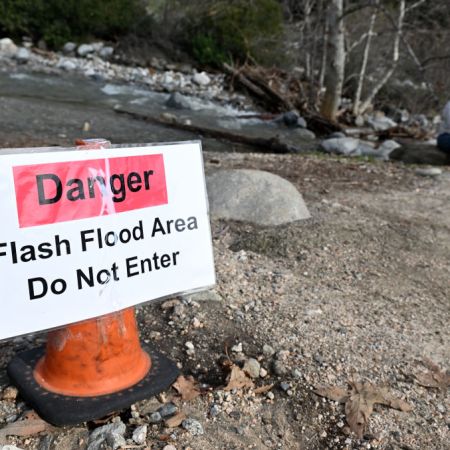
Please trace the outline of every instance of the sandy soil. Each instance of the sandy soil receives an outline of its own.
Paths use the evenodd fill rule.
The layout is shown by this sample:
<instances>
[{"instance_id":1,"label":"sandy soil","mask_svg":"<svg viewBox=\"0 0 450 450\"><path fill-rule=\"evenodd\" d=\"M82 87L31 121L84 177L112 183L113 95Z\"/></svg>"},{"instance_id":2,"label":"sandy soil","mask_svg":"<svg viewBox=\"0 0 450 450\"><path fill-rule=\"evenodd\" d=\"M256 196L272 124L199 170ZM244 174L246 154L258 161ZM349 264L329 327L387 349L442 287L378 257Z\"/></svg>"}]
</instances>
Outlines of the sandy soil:
<instances>
[{"instance_id":1,"label":"sandy soil","mask_svg":"<svg viewBox=\"0 0 450 450\"><path fill-rule=\"evenodd\" d=\"M165 400L174 399L181 410L202 424L205 433L196 437L181 428L168 429L162 424L149 425L146 445L137 448L161 449L170 444L177 449L370 449L448 449L448 396L436 389L421 387L413 376L426 370L422 360L429 358L446 369L449 360L450 228L450 174L448 170L435 179L416 176L413 168L391 163L382 163L308 155L279 156L250 154L228 154L205 152L206 171L218 168L258 168L282 175L298 187L311 211L312 219L275 228L263 228L247 224L212 221L218 282L215 295L205 295L206 299L183 298L171 306L155 303L138 308L138 316L143 340L150 341L177 362L185 375L192 374L201 385L204 394L189 402L180 402L174 390L166 391ZM312 390L319 384L345 386L349 379L365 379L388 388L392 394L409 402L414 408L412 412L401 412L381 405L376 406L362 440L348 434L343 405L318 397ZM252 389L223 392L226 374L219 362L226 352L235 364L249 357L257 358L267 375L254 381L257 386L275 384L270 394L255 394ZM88 430L99 424L56 430L45 436L9 437L8 442L29 449L85 448ZM121 413L129 438L137 424L149 422L147 414L158 407L156 400L150 400ZM15 339L0 345L0 389L8 385L3 368L13 354L42 338ZM0 401L0 421L22 414L27 407L18 399ZM193 343L194 351L187 354L186 341ZM263 350L264 344L273 347L275 355ZM242 352L232 351L232 346L242 343Z\"/></svg>"}]
</instances>

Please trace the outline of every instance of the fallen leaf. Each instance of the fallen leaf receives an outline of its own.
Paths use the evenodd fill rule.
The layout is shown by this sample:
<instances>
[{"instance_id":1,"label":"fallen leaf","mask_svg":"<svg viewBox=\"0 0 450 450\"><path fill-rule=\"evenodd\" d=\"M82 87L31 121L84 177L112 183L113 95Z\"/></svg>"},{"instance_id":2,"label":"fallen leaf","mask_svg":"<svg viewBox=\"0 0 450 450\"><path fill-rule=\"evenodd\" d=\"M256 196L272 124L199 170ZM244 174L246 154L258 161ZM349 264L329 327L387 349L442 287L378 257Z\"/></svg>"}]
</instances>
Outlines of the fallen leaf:
<instances>
[{"instance_id":1,"label":"fallen leaf","mask_svg":"<svg viewBox=\"0 0 450 450\"><path fill-rule=\"evenodd\" d=\"M345 407L346 419L351 431L355 433L358 438L362 438L375 404L381 404L406 412L412 411L412 406L403 400L394 397L389 393L387 389L378 387L367 381L359 382L350 381L348 390L336 387L329 387L325 386L317 387L314 392L319 395L341 403L345 403Z\"/></svg>"},{"instance_id":2,"label":"fallen leaf","mask_svg":"<svg viewBox=\"0 0 450 450\"><path fill-rule=\"evenodd\" d=\"M187 418L186 414L183 412L178 412L177 414L171 417L165 421L165 425L169 428L175 428L181 425L182 421Z\"/></svg>"},{"instance_id":3,"label":"fallen leaf","mask_svg":"<svg viewBox=\"0 0 450 450\"><path fill-rule=\"evenodd\" d=\"M273 388L274 384L269 384L271 385L264 385L254 389L254 393L256 394L260 394L265 393L269 391Z\"/></svg>"},{"instance_id":4,"label":"fallen leaf","mask_svg":"<svg viewBox=\"0 0 450 450\"><path fill-rule=\"evenodd\" d=\"M444 371L436 364L432 361L428 359L424 360L425 365L429 370L429 372L418 374L414 376L418 384L424 387L441 389L444 393L450 385L450 375L449 371Z\"/></svg>"},{"instance_id":5,"label":"fallen leaf","mask_svg":"<svg viewBox=\"0 0 450 450\"><path fill-rule=\"evenodd\" d=\"M20 436L22 437L34 435L44 431L48 431L54 429L51 425L42 419L40 418L32 418L20 421L11 423L0 429L0 443L4 441L7 436Z\"/></svg>"},{"instance_id":6,"label":"fallen leaf","mask_svg":"<svg viewBox=\"0 0 450 450\"><path fill-rule=\"evenodd\" d=\"M195 380L192 376L185 377L180 375L177 379L173 386L181 396L183 401L189 401L195 398L200 395L200 391Z\"/></svg>"},{"instance_id":7,"label":"fallen leaf","mask_svg":"<svg viewBox=\"0 0 450 450\"><path fill-rule=\"evenodd\" d=\"M347 390L334 386L319 386L315 388L314 392L318 395L340 403L345 403L348 398L348 394Z\"/></svg>"},{"instance_id":8,"label":"fallen leaf","mask_svg":"<svg viewBox=\"0 0 450 450\"><path fill-rule=\"evenodd\" d=\"M245 372L236 365L233 365L227 381L227 385L224 388L225 391L229 391L235 389L239 389L248 387L249 388L254 386L253 382L248 376Z\"/></svg>"}]
</instances>

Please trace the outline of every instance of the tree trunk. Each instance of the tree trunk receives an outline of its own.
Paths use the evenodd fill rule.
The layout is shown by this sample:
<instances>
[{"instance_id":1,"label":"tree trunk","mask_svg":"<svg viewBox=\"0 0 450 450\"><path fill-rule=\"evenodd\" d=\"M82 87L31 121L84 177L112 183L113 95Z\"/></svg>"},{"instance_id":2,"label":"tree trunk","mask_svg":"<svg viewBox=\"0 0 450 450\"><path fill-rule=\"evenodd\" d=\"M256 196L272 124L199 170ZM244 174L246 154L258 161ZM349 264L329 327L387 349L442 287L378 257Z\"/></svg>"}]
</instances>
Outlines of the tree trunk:
<instances>
[{"instance_id":1,"label":"tree trunk","mask_svg":"<svg viewBox=\"0 0 450 450\"><path fill-rule=\"evenodd\" d=\"M326 119L334 121L336 118L341 97L343 86L345 63L344 28L343 17L343 0L330 0L328 8L327 18L329 34L327 42L328 44L328 56L324 84L326 90L321 107L321 113Z\"/></svg>"}]
</instances>

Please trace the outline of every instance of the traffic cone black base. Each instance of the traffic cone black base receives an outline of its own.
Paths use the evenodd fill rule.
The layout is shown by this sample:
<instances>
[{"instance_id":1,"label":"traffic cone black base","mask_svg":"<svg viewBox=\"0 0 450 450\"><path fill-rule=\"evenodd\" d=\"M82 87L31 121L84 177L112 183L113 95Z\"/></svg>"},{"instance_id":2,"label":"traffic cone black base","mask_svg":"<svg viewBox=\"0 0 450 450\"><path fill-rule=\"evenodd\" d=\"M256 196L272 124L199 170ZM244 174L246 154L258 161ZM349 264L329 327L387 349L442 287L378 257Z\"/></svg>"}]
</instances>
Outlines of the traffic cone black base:
<instances>
[{"instance_id":1,"label":"traffic cone black base","mask_svg":"<svg viewBox=\"0 0 450 450\"><path fill-rule=\"evenodd\" d=\"M45 347L40 347L16 355L8 365L7 372L12 382L18 389L21 396L39 415L43 419L56 426L75 425L84 422L101 418L112 412L124 409L136 402L153 396L167 389L178 377L179 371L174 362L155 350L144 346L144 350L151 356L152 365L147 375L139 382L128 388L111 394L88 397L67 396L53 393L40 386L36 381L33 374L36 365L45 353Z\"/></svg>"}]
</instances>

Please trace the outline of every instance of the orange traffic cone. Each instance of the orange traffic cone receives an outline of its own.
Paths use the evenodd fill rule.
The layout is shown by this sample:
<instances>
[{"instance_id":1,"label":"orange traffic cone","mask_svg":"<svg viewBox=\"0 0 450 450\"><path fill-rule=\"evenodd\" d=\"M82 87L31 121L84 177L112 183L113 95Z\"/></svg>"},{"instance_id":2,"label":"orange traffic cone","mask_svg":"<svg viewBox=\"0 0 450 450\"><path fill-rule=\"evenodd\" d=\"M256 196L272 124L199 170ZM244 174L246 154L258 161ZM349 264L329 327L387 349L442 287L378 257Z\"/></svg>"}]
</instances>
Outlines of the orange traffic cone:
<instances>
[{"instance_id":1,"label":"orange traffic cone","mask_svg":"<svg viewBox=\"0 0 450 450\"><path fill-rule=\"evenodd\" d=\"M45 420L56 425L70 425L102 417L107 414L124 408L135 402L156 394L170 386L178 375L178 370L173 362L153 350L143 350L140 345L134 307L122 311L68 326L48 333L46 352L42 349L34 349L16 356L8 366L8 374L22 396ZM110 143L102 139L76 141L77 145L88 149L108 147Z\"/></svg>"}]
</instances>

